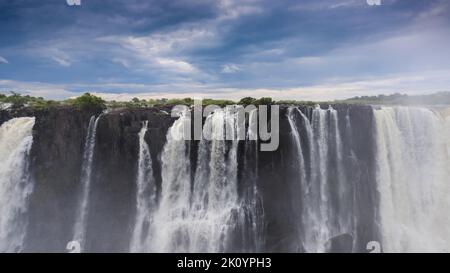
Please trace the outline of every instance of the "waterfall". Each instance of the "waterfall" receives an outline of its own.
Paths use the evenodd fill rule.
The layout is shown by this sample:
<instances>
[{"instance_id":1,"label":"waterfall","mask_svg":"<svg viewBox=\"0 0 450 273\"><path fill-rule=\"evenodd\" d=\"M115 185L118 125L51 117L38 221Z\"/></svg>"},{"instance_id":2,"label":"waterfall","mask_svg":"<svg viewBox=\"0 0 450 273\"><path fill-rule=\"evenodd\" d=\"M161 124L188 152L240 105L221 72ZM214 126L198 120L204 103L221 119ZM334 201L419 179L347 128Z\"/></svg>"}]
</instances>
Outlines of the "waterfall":
<instances>
[{"instance_id":1,"label":"waterfall","mask_svg":"<svg viewBox=\"0 0 450 273\"><path fill-rule=\"evenodd\" d=\"M301 203L301 212L298 226L301 248L306 252L327 252L327 242L332 237L344 233L352 232L352 226L350 225L351 213L340 208L349 209L347 205L347 193L350 189L345 183L345 169L343 163L343 147L339 128L337 111L330 106L328 109L322 109L318 106L312 109L311 120L297 108L292 107L288 108L287 117L291 132L292 141L296 150L295 156L298 166L298 173L297 177Z\"/></svg>"},{"instance_id":2,"label":"waterfall","mask_svg":"<svg viewBox=\"0 0 450 273\"><path fill-rule=\"evenodd\" d=\"M450 168L449 121L430 109L414 107L383 107L374 110L376 134L376 164L377 184L380 197L380 221L383 252L450 252L450 229L448 212L450 211L449 186Z\"/></svg>"},{"instance_id":3,"label":"waterfall","mask_svg":"<svg viewBox=\"0 0 450 273\"><path fill-rule=\"evenodd\" d=\"M238 182L241 185L242 197L240 201L241 213L238 219L241 226L242 240L242 251L247 252L259 252L263 249L264 241L264 218L263 201L258 188L258 142L257 121L258 111L255 109L248 114L248 125L245 144L243 165L243 173L241 181Z\"/></svg>"},{"instance_id":4,"label":"waterfall","mask_svg":"<svg viewBox=\"0 0 450 273\"><path fill-rule=\"evenodd\" d=\"M61 209L58 216L44 214L72 193L72 188L55 186L64 174L53 161L57 154L77 149L81 140L72 137L68 150L60 141L67 131L58 131L51 137L53 122L40 123L34 127L35 118L25 117L11 119L0 126L0 252L22 252L36 249L54 251L60 247L61 237L69 233L82 251L101 250L140 252L238 252L290 251L313 252L366 251L368 242L379 241L382 252L450 252L450 179L450 111L441 107L359 106L338 105L331 107L282 107L280 149L272 152L259 151L258 126L251 127L248 121L259 119L257 109L245 114L245 134L241 134L238 113L229 108L217 109L203 119L203 139L196 141L183 139L188 128L192 127L191 118L194 114L187 110L175 120L166 133L165 139L149 139L149 128L166 128L169 117L164 116L164 125L151 116L152 124L145 120L137 130L131 120L112 113L102 117L122 128L112 132L127 132L106 143L122 143L112 155L114 161L126 155L136 159L127 170L115 170L127 174L112 183L113 188L95 187L98 204L119 204L111 208L104 205L94 218L91 188L97 168L93 160L109 147L103 145L96 147L96 131L100 117L90 117L83 148L81 169L73 173L80 172L80 187L74 225L57 235L53 228L65 228L66 213L74 208ZM112 232L120 247L108 245L109 234L99 232ZM33 145L33 168L29 170L31 145ZM49 241L48 245L35 247L43 241L34 235ZM41 201L45 195L56 199ZM45 149L54 142L57 148ZM111 165L105 164L102 173ZM237 141L237 135L246 138ZM163 141L161 150L156 146ZM41 157L47 162L38 162Z\"/></svg>"},{"instance_id":5,"label":"waterfall","mask_svg":"<svg viewBox=\"0 0 450 273\"><path fill-rule=\"evenodd\" d=\"M0 252L21 252L23 244L27 222L24 216L28 208L28 198L32 191L33 187L31 178L29 177L28 162L29 154L33 140L32 135L32 131L35 121L34 117L13 118L0 126Z\"/></svg>"},{"instance_id":6,"label":"waterfall","mask_svg":"<svg viewBox=\"0 0 450 273\"><path fill-rule=\"evenodd\" d=\"M350 233L353 231L352 220L352 209L351 205L352 191L354 190L353 185L346 180L346 177L344 163L344 152L340 129L339 128L339 123L338 112L331 107L328 110L329 114L330 130L331 131L329 140L330 146L332 150L329 159L331 162L333 173L330 174L328 183L331 185L332 201L331 210L332 225L333 227L331 231L333 237L345 233ZM346 115L345 126L351 126L348 120Z\"/></svg>"},{"instance_id":7,"label":"waterfall","mask_svg":"<svg viewBox=\"0 0 450 273\"><path fill-rule=\"evenodd\" d=\"M73 240L79 242L82 251L84 251L85 245L86 235L87 221L89 200L91 179L92 167L94 155L96 136L97 125L101 115L99 117L91 116L89 124L84 147L80 181L81 187L81 192L78 206L74 228Z\"/></svg>"},{"instance_id":8,"label":"waterfall","mask_svg":"<svg viewBox=\"0 0 450 273\"><path fill-rule=\"evenodd\" d=\"M190 114L186 113L178 119L170 129L162 156L162 189L159 208L155 218L155 245L154 251L171 252L225 252L233 250L232 246L240 227L246 226L245 222L253 217L249 226L254 228L255 214L248 213L248 202L239 199L238 190L238 143L236 139L238 132L238 118L236 114L224 109L219 109L206 118L203 131L204 138L198 144L196 168L195 173L191 176L190 153L189 141L175 140L183 131L184 120L190 119ZM235 136L234 140L225 140L226 129L229 134Z\"/></svg>"},{"instance_id":9,"label":"waterfall","mask_svg":"<svg viewBox=\"0 0 450 273\"><path fill-rule=\"evenodd\" d=\"M185 112L177 119L169 130L166 137L167 139L161 157L162 171L162 181L160 202L154 218L154 228L155 232L154 239L151 244L151 251L156 252L179 252L186 251L188 246L189 219L187 219L189 212L189 204L191 193L190 154L189 141L183 140L185 122L190 120L189 112Z\"/></svg>"},{"instance_id":10,"label":"waterfall","mask_svg":"<svg viewBox=\"0 0 450 273\"><path fill-rule=\"evenodd\" d=\"M291 131L291 136L296 150L295 157L298 167L298 177L295 179L300 181L299 186L300 190L304 195L304 201L302 205L302 213L297 215L301 215L301 219L298 219L298 229L304 231L299 233L298 244L300 245L303 239L305 241L303 247L306 248L309 243L305 242L309 239L309 235L306 233L313 231L313 228L318 227L317 223L312 222L316 219L313 217L313 212L309 211L312 206L308 206L309 200L307 201L309 194L309 186L306 180L306 174L304 154L302 149L300 135L299 130L296 123L296 119L294 115L296 111L303 117L303 114L298 109L293 107L289 107L287 113L287 117L288 121ZM309 120L308 123L309 126Z\"/></svg>"},{"instance_id":11,"label":"waterfall","mask_svg":"<svg viewBox=\"0 0 450 273\"><path fill-rule=\"evenodd\" d=\"M145 140L145 136L148 129L148 121L144 121L141 129L138 135L139 139L138 173L137 177L136 212L134 227L131 240L130 249L131 252L143 252L148 250L148 245L152 237L152 233L151 231L153 219L153 213L156 208L156 193L157 195L155 180L153 176L152 159L151 160L150 148Z\"/></svg>"},{"instance_id":12,"label":"waterfall","mask_svg":"<svg viewBox=\"0 0 450 273\"><path fill-rule=\"evenodd\" d=\"M223 252L227 250L230 237L231 230L236 223L232 218L237 216L238 210L237 175L237 140L232 140L229 148L224 137L225 132L223 128L231 128L233 137L236 135L236 118L227 114L224 110L218 110L206 121L212 123L206 127L211 129L212 141L205 140L199 145L208 145L210 152L209 159L209 178L205 181L195 181L196 184L200 185L206 182L206 198L201 205L195 208L193 213L197 219L203 222L203 234L208 236L204 236L200 233L194 234L199 244L192 251ZM194 191L194 199L199 200L196 196L198 192L202 195L201 191L197 186L197 192ZM201 163L204 159L199 157L197 162ZM228 122L229 127L225 127Z\"/></svg>"},{"instance_id":13,"label":"waterfall","mask_svg":"<svg viewBox=\"0 0 450 273\"><path fill-rule=\"evenodd\" d=\"M329 226L330 206L329 194L328 171L329 171L328 164L328 153L329 151L328 140L330 132L329 127L327 111L323 110L318 106L313 110L312 117L312 122L314 138L314 150L317 156L313 162L315 168L313 176L318 179L311 182L319 186L314 193L318 210L316 214L318 219L318 234L312 235L317 238L314 252L325 252L325 243L331 235Z\"/></svg>"},{"instance_id":14,"label":"waterfall","mask_svg":"<svg viewBox=\"0 0 450 273\"><path fill-rule=\"evenodd\" d=\"M287 116L291 131L292 136L297 152L297 157L299 168L299 177L300 181L304 183L306 178L305 164L304 161L303 153L301 145L300 134L296 124L295 123L293 115L294 109L295 108L292 107L288 108Z\"/></svg>"}]
</instances>

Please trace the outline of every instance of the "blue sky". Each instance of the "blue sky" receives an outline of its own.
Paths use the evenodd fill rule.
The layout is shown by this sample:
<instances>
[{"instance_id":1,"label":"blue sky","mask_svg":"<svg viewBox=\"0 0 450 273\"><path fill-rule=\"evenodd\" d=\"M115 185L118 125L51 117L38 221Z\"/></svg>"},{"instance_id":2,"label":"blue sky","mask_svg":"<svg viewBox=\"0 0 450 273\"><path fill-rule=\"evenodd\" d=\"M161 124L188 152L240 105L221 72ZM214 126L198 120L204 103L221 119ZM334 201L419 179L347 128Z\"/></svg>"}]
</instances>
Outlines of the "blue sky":
<instances>
[{"instance_id":1,"label":"blue sky","mask_svg":"<svg viewBox=\"0 0 450 273\"><path fill-rule=\"evenodd\" d=\"M0 0L0 92L16 91L49 98L60 99L76 96L81 92L90 91L111 99L126 100L136 96L144 98L157 97L185 97L190 96L234 99L246 96L269 96L279 99L323 100L395 92L418 94L450 90L450 0L381 0L381 6L370 6L363 0L299 0L295 1L249 0L186 0L182 1L94 0L81 0L81 6L68 6L65 0Z\"/></svg>"}]
</instances>

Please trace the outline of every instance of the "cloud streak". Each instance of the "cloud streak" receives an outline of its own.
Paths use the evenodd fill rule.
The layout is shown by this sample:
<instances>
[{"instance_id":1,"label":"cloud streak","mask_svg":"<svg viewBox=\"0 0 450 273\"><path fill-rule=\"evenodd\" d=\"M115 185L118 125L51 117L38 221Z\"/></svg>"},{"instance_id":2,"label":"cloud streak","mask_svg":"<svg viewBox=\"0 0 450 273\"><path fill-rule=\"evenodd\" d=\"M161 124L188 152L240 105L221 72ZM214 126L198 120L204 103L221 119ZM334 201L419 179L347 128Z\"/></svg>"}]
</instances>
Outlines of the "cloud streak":
<instances>
[{"instance_id":1,"label":"cloud streak","mask_svg":"<svg viewBox=\"0 0 450 273\"><path fill-rule=\"evenodd\" d=\"M1 56L0 57L0 64L9 64L9 61L8 60Z\"/></svg>"},{"instance_id":2,"label":"cloud streak","mask_svg":"<svg viewBox=\"0 0 450 273\"><path fill-rule=\"evenodd\" d=\"M268 96L278 100L288 100L292 99L301 100L323 101L348 98L358 96L384 94L391 94L399 92L413 95L432 92L449 91L450 81L450 70L438 70L425 73L415 73L392 75L387 77L367 78L359 80L349 79L345 81L331 81L321 84L282 88L232 88L221 85L206 85L193 82L189 83L157 84L117 83L89 84L51 84L39 82L25 82L10 80L0 80L0 92L16 91L35 96L42 96L49 99L65 99L71 97L78 96L82 90L87 90L108 100L127 101L137 96L144 99L155 98L170 98L193 97L225 99L232 99L237 100L245 96L259 97ZM125 93L121 90L130 90Z\"/></svg>"}]
</instances>

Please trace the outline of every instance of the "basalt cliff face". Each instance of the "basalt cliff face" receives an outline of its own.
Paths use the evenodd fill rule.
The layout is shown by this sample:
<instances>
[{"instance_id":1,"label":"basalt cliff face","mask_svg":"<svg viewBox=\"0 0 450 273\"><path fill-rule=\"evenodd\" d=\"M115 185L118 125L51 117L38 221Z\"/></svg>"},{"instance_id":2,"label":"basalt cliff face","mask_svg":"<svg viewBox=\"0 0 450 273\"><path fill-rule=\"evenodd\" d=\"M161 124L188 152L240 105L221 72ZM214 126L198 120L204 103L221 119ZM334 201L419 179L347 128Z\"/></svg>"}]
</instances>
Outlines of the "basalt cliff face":
<instances>
[{"instance_id":1,"label":"basalt cliff face","mask_svg":"<svg viewBox=\"0 0 450 273\"><path fill-rule=\"evenodd\" d=\"M38 111L30 114L36 117L33 133L33 144L30 155L31 163L31 172L34 178L34 190L30 198L29 214L30 218L25 245L25 251L38 252L45 251L60 252L65 251L66 244L72 239L75 218L81 187L80 182L84 145L91 115L100 115L101 111L81 111L71 108L60 108L47 111ZM165 141L165 135L173 120L170 116L162 114L157 110L124 110L102 115L98 124L93 165L94 172L91 192L91 203L89 208L88 229L93 231L87 234L90 250L98 252L105 251L126 251L130 229L135 212L135 185L138 149L138 134L143 120L149 120L150 127L146 137L151 146L154 162L158 162L158 158ZM160 172L155 171L156 179L161 180ZM159 168L155 163L155 170Z\"/></svg>"},{"instance_id":2,"label":"basalt cliff face","mask_svg":"<svg viewBox=\"0 0 450 273\"><path fill-rule=\"evenodd\" d=\"M0 150L6 158L14 154L3 166L2 172L9 175L19 162L26 162L19 175L4 182L24 185L25 176L29 187L20 186L20 217L27 226L12 244L10 235L0 239L1 252L66 252L68 242L78 241L82 252L355 252L366 252L368 243L375 240L385 252L445 249L450 247L450 230L430 223L446 216L436 214L449 206L449 201L441 193L449 183L448 144L448 121L436 111L423 108L394 107L382 108L358 105L324 105L320 107L280 107L280 138L278 150L266 152L260 151L258 141L246 139L241 141L221 140L182 141L175 137L181 133L183 120L190 119L189 115L174 118L157 108L112 110L105 112L62 107L45 110L0 111L1 141ZM203 123L213 133L220 133L225 124L237 130L236 118L224 115L224 109L204 118ZM1 147L11 147L12 139L3 136L23 132L23 140L32 138L30 149L17 152ZM13 234L11 227L19 217L14 216L0 225L5 234ZM432 188L422 192L409 187L424 187L422 181L430 181ZM35 122L29 134L24 129L30 122ZM34 117L25 124L22 117ZM423 158L427 160L426 166L419 164ZM429 244L420 244L421 240L428 240ZM426 237L415 239L418 233Z\"/></svg>"}]
</instances>

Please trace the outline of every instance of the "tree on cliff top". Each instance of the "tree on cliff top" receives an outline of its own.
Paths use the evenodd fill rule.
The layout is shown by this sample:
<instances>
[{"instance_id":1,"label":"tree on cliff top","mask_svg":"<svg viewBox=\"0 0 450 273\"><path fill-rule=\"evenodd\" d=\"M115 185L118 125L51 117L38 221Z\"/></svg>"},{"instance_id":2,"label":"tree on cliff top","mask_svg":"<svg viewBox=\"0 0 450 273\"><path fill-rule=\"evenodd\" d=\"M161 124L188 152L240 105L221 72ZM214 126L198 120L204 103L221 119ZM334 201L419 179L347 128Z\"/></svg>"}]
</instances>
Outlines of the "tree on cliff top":
<instances>
[{"instance_id":1,"label":"tree on cliff top","mask_svg":"<svg viewBox=\"0 0 450 273\"><path fill-rule=\"evenodd\" d=\"M252 97L245 97L241 99L238 103L238 104L243 105L248 105L255 104L255 103L257 99L256 99Z\"/></svg>"},{"instance_id":2,"label":"tree on cliff top","mask_svg":"<svg viewBox=\"0 0 450 273\"><path fill-rule=\"evenodd\" d=\"M1 99L3 103L8 103L12 104L12 107L15 108L19 108L24 106L28 101L29 96L23 96L18 93L11 91L11 95L2 97Z\"/></svg>"},{"instance_id":3,"label":"tree on cliff top","mask_svg":"<svg viewBox=\"0 0 450 273\"><path fill-rule=\"evenodd\" d=\"M68 103L73 105L78 108L84 109L88 108L93 109L103 109L107 106L105 106L105 102L102 98L92 95L89 93L85 93L81 96L77 97L78 98L68 100Z\"/></svg>"}]
</instances>

